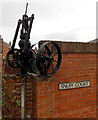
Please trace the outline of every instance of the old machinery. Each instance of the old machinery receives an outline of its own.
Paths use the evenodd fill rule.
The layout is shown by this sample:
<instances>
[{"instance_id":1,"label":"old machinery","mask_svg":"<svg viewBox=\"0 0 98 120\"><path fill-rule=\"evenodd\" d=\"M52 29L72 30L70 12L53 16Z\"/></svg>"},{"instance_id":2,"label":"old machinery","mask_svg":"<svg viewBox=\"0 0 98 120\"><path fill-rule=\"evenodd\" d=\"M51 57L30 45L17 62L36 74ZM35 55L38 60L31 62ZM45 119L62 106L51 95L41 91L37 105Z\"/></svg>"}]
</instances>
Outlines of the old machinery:
<instances>
[{"instance_id":1,"label":"old machinery","mask_svg":"<svg viewBox=\"0 0 98 120\"><path fill-rule=\"evenodd\" d=\"M34 14L30 15L32 16L30 17L27 16L27 10L28 4L27 2L26 7L25 13L22 17L22 20L20 19L19 18L18 22L16 30L13 41L10 51L7 54L7 63L10 64L8 65L14 69L19 68L20 68L20 74L23 75L27 75L28 72L36 74L39 76L50 76L56 73L60 66L62 57L61 52L59 45L55 42L51 41L47 42L43 42L40 46L36 52L33 48L35 45L36 44L32 45L31 44L30 40L30 36L32 25L34 18ZM20 40L18 46L19 44L19 49L16 49L15 46L19 31L20 30ZM21 31L20 28L21 26Z\"/></svg>"}]
</instances>

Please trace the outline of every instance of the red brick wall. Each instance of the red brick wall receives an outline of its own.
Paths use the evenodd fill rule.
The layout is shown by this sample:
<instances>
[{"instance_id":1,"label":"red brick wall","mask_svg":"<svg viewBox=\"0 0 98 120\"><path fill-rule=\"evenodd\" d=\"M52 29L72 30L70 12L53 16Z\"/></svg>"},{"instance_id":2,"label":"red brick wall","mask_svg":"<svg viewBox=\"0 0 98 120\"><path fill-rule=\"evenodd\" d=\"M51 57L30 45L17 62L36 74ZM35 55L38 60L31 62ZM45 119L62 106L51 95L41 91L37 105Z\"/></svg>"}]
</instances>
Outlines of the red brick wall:
<instances>
[{"instance_id":1,"label":"red brick wall","mask_svg":"<svg viewBox=\"0 0 98 120\"><path fill-rule=\"evenodd\" d=\"M3 56L6 56L7 52L11 49L5 44L7 43L3 42Z\"/></svg>"},{"instance_id":2,"label":"red brick wall","mask_svg":"<svg viewBox=\"0 0 98 120\"><path fill-rule=\"evenodd\" d=\"M59 46L61 47L62 53L62 61L61 66L57 73L52 77L47 78L31 77L28 78L27 93L27 114L33 118L82 118L96 118L96 78L97 80L96 73L97 57L96 44L90 43L72 43L62 42L58 42ZM78 81L87 81L85 80L89 80L91 83L90 87L65 90L58 90L58 87L59 83L73 82ZM18 88L15 94L16 94L17 98L20 99L20 90L21 85L17 79L16 81L14 77L14 81L15 89ZM22 79L19 78L21 81Z\"/></svg>"},{"instance_id":3,"label":"red brick wall","mask_svg":"<svg viewBox=\"0 0 98 120\"><path fill-rule=\"evenodd\" d=\"M62 64L57 74L53 77L53 81L44 81L38 82L37 89L37 113L39 118L42 117L63 118L92 118L96 117L96 54L84 54L74 53L70 54L70 53L65 54L67 53L63 54L63 59ZM86 88L81 88L65 90L58 90L58 84L61 83L77 81L84 81L86 80L90 80L91 82L91 86Z\"/></svg>"},{"instance_id":4,"label":"red brick wall","mask_svg":"<svg viewBox=\"0 0 98 120\"><path fill-rule=\"evenodd\" d=\"M66 43L60 42L59 44L61 48L63 57L61 66L57 73L50 79L50 78L46 81L38 81L37 84L37 99L36 97L37 103L37 117L40 118L96 118L96 62L97 64L96 59L96 44L84 43ZM58 90L58 87L59 83L73 82L76 81L87 81L85 80L90 80L91 84L90 87L73 89L65 90Z\"/></svg>"}]
</instances>

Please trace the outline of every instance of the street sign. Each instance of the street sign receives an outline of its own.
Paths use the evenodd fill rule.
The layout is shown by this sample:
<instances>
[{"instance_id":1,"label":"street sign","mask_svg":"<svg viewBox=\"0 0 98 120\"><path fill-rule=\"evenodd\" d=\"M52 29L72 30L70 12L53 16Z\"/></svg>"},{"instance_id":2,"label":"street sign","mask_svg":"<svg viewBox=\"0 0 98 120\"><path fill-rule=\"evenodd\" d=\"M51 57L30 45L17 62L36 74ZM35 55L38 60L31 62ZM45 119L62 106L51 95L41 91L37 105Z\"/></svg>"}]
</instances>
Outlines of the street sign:
<instances>
[{"instance_id":1,"label":"street sign","mask_svg":"<svg viewBox=\"0 0 98 120\"><path fill-rule=\"evenodd\" d=\"M91 82L88 80L86 81L78 81L72 82L60 83L58 87L60 91L61 90L65 90L70 89L79 88L90 87Z\"/></svg>"}]
</instances>

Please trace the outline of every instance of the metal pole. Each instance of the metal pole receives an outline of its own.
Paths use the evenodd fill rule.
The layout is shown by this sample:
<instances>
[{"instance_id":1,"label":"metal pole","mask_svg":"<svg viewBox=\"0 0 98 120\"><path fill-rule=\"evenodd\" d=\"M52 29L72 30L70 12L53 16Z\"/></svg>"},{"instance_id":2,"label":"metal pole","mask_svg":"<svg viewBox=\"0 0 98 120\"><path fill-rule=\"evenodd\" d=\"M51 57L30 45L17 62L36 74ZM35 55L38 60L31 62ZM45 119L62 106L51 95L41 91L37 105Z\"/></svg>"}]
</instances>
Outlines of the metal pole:
<instances>
[{"instance_id":1,"label":"metal pole","mask_svg":"<svg viewBox=\"0 0 98 120\"><path fill-rule=\"evenodd\" d=\"M27 78L28 77L25 77L22 83L21 88L21 118L24 120L26 117L26 94L27 84L27 80L26 82Z\"/></svg>"},{"instance_id":2,"label":"metal pole","mask_svg":"<svg viewBox=\"0 0 98 120\"><path fill-rule=\"evenodd\" d=\"M19 27L20 29L21 20L19 19L16 30L13 41L11 48L12 49L14 49L16 41L18 35Z\"/></svg>"}]
</instances>

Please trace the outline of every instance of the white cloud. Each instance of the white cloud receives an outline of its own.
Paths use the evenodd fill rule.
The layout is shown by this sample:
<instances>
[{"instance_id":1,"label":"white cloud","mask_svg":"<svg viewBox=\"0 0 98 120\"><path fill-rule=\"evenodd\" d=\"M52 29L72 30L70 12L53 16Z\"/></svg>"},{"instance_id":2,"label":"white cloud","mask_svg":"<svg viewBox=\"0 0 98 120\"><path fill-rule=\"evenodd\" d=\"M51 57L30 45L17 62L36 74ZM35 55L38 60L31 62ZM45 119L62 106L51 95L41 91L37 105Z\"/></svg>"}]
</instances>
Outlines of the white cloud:
<instances>
[{"instance_id":1,"label":"white cloud","mask_svg":"<svg viewBox=\"0 0 98 120\"><path fill-rule=\"evenodd\" d=\"M26 1L27 2L29 3L28 10L28 14L30 17L33 12L35 15L34 23L33 23L31 35L31 41L38 41L41 39L47 39L51 37L61 39L70 39L77 40L90 41L91 39L95 39L96 19L96 0L24 0L13 0L15 1L9 0L1 0L0 3L0 30L2 35L6 41L8 41L13 38L18 19L22 17L22 14L24 14ZM58 35L55 33L59 33Z\"/></svg>"},{"instance_id":2,"label":"white cloud","mask_svg":"<svg viewBox=\"0 0 98 120\"><path fill-rule=\"evenodd\" d=\"M77 40L78 34L77 34L74 32L68 31L70 32L62 33L59 32L46 35L46 38L49 39L53 39L56 40L54 39L65 40Z\"/></svg>"}]
</instances>

